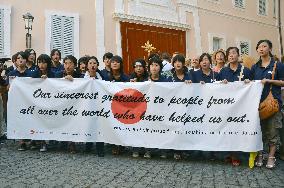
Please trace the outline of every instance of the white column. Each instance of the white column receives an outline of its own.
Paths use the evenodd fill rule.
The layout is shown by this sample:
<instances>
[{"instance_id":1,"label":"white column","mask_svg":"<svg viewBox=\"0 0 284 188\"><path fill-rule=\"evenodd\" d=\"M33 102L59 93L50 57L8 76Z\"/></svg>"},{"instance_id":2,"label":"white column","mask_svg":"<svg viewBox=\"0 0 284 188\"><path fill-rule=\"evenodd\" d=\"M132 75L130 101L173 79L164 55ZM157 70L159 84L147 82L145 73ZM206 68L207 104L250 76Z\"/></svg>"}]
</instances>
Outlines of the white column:
<instances>
[{"instance_id":1,"label":"white column","mask_svg":"<svg viewBox=\"0 0 284 188\"><path fill-rule=\"evenodd\" d=\"M120 23L118 19L116 22L116 27L115 25L116 31L116 55L122 56L122 51L121 40L121 36ZM124 13L124 1L122 0L115 0L115 13Z\"/></svg>"},{"instance_id":2,"label":"white column","mask_svg":"<svg viewBox=\"0 0 284 188\"><path fill-rule=\"evenodd\" d=\"M100 63L101 61L100 68L103 68L103 59L102 59L105 52L105 39L104 15L104 1L102 0L97 0L95 1L96 17L96 38L97 54L96 56L98 59Z\"/></svg>"}]
</instances>

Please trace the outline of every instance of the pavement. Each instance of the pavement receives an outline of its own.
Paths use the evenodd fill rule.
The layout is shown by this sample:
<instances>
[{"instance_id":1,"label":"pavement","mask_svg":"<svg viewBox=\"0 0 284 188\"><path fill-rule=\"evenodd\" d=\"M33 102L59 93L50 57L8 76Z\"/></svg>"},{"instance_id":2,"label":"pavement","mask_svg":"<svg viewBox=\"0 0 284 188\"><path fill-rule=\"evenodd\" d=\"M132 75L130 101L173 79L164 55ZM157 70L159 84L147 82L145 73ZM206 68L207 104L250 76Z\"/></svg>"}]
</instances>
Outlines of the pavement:
<instances>
[{"instance_id":1,"label":"pavement","mask_svg":"<svg viewBox=\"0 0 284 188\"><path fill-rule=\"evenodd\" d=\"M172 158L164 159L160 159L157 154L150 159L145 159L141 157L135 159L131 157L131 152L127 150L122 155L116 156L111 155L110 147L106 147L106 153L105 157L98 157L95 151L88 153L84 152L84 145L78 144L79 151L75 154L71 154L64 150L52 148L43 154L37 150L17 151L18 143L12 140L5 140L0 146L0 188L17 187L56 187L60 188L79 187L95 188L100 187L120 187L118 188L127 187L151 187L155 188L174 187L217 187L284 187L284 162L277 159L277 165L275 169L271 170L265 168L265 167L249 169L246 158L242 160L242 165L238 167L234 167L230 164L225 163L221 160L212 161L202 157L186 154L184 159L177 161Z\"/></svg>"}]
</instances>

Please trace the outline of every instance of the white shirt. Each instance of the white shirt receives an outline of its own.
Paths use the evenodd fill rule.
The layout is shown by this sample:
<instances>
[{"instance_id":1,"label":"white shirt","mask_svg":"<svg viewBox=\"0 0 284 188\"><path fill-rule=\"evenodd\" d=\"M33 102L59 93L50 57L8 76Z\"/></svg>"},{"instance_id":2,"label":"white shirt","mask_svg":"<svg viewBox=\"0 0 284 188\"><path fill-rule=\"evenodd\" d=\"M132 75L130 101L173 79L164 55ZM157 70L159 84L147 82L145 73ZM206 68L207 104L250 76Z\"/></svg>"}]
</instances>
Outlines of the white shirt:
<instances>
[{"instance_id":1,"label":"white shirt","mask_svg":"<svg viewBox=\"0 0 284 188\"><path fill-rule=\"evenodd\" d=\"M102 77L101 76L97 71L95 79L99 79L102 80ZM84 78L91 78L88 71L87 71L84 76Z\"/></svg>"},{"instance_id":2,"label":"white shirt","mask_svg":"<svg viewBox=\"0 0 284 188\"><path fill-rule=\"evenodd\" d=\"M163 60L162 65L163 63L163 67L162 71L169 71L173 69L173 65L172 67L171 63L167 62L169 61Z\"/></svg>"}]
</instances>

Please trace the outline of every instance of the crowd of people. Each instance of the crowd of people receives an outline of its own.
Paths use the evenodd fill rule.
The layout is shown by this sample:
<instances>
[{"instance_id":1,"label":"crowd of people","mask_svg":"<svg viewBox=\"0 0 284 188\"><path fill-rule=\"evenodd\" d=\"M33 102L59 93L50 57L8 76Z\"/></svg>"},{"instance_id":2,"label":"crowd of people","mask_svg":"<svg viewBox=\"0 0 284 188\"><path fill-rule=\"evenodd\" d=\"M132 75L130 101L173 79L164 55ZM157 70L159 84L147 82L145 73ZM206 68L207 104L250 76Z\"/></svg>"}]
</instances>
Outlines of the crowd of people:
<instances>
[{"instance_id":1,"label":"crowd of people","mask_svg":"<svg viewBox=\"0 0 284 188\"><path fill-rule=\"evenodd\" d=\"M12 56L13 66L6 69L6 79L2 78L0 84L9 90L9 81L14 77L51 78L64 78L71 81L75 78L97 79L114 82L142 82L146 81L161 82L185 82L186 84L197 83L204 84L219 81L223 84L236 81L241 81L248 83L253 80L261 80L264 86L260 102L264 101L271 89L274 98L278 100L279 107L282 108L281 87L284 87L284 65L273 57L272 52L272 43L268 40L260 40L256 46L256 50L259 55L258 61L251 67L247 67L240 62L240 53L238 47L229 47L226 51L221 49L217 51L212 55L208 53L204 53L199 56L191 58L191 61L187 61L182 53L174 53L171 58L168 53L159 54L155 53L150 54L147 59L136 59L133 63L133 72L129 75L124 73L122 57L113 54L109 52L104 54L103 59L105 67L103 70L99 70L99 60L94 56L87 56L81 57L78 61L74 56L70 55L64 56L61 64L61 52L57 49L53 49L49 55L45 54L41 54L36 59L36 52L32 49L18 52ZM271 169L275 167L275 155L277 148L280 144L280 135L284 140L282 125L283 115L280 110L272 116L260 122L263 135L263 141L268 147L268 155L266 167ZM32 141L20 140L19 150L24 152L28 147L34 150L39 142L41 152L47 151L47 141ZM151 149L132 148L132 156L136 158L140 156L143 150L143 157L147 158L151 158ZM239 166L240 162L236 153L233 152L225 159L229 161L235 166ZM96 149L98 156L104 157L104 142L96 143ZM72 154L77 151L75 142L64 142ZM256 160L256 166L262 166L264 159L262 152L260 151ZM121 151L121 146L112 145L112 153L117 156ZM182 151L173 151L173 157L177 160L182 158ZM159 150L161 158L166 158L169 150ZM86 143L86 150L89 151L93 148L93 143ZM281 159L284 160L284 151L282 148ZM274 72L274 79L272 79L273 67L277 68ZM211 152L213 156L215 152Z\"/></svg>"}]
</instances>

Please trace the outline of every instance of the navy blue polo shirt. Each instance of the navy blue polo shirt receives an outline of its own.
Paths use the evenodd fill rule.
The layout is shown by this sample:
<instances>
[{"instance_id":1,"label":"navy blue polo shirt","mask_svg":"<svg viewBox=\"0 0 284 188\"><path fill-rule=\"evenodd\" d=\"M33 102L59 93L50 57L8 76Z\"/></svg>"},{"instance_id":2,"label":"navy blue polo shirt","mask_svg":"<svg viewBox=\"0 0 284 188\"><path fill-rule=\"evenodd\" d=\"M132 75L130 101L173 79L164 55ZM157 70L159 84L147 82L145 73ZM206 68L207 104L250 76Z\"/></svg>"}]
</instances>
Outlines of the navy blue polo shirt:
<instances>
[{"instance_id":1,"label":"navy blue polo shirt","mask_svg":"<svg viewBox=\"0 0 284 188\"><path fill-rule=\"evenodd\" d=\"M218 73L214 72L212 71L214 70L211 70L209 75L204 74L201 68L200 70L192 72L192 82L195 83L201 83L199 82L204 81L206 83L213 83L216 78L216 77Z\"/></svg>"},{"instance_id":2,"label":"navy blue polo shirt","mask_svg":"<svg viewBox=\"0 0 284 188\"><path fill-rule=\"evenodd\" d=\"M186 80L191 80L191 76L190 76L189 72L184 72L184 75L183 79L179 79L176 74L177 73L173 73L172 76L169 76L168 79L169 82L184 82Z\"/></svg>"},{"instance_id":3,"label":"navy blue polo shirt","mask_svg":"<svg viewBox=\"0 0 284 188\"><path fill-rule=\"evenodd\" d=\"M107 78L109 77L110 71L109 71L105 69L101 70L100 72L102 76L102 77Z\"/></svg>"},{"instance_id":4,"label":"navy blue polo shirt","mask_svg":"<svg viewBox=\"0 0 284 188\"><path fill-rule=\"evenodd\" d=\"M153 80L150 76L151 81L156 82L169 82L169 79L166 77L160 74L159 77L159 79L157 80Z\"/></svg>"},{"instance_id":5,"label":"navy blue polo shirt","mask_svg":"<svg viewBox=\"0 0 284 188\"><path fill-rule=\"evenodd\" d=\"M38 70L39 70L37 66L33 64L30 68L26 67L28 71L29 71L32 76L30 76L35 78Z\"/></svg>"},{"instance_id":6,"label":"navy blue polo shirt","mask_svg":"<svg viewBox=\"0 0 284 188\"><path fill-rule=\"evenodd\" d=\"M137 81L138 82L143 82L148 81L148 73L145 77L139 78L137 77L135 73L134 73L132 74L131 74L129 78L131 79L135 79L136 77Z\"/></svg>"},{"instance_id":7,"label":"navy blue polo shirt","mask_svg":"<svg viewBox=\"0 0 284 188\"><path fill-rule=\"evenodd\" d=\"M37 78L41 78L42 74L40 70L39 69L34 72L34 76L32 77ZM55 78L55 76L54 71L53 73L50 69L48 72L47 70L47 77L50 78Z\"/></svg>"},{"instance_id":8,"label":"navy blue polo shirt","mask_svg":"<svg viewBox=\"0 0 284 188\"><path fill-rule=\"evenodd\" d=\"M262 67L261 65L261 61L260 61L253 65L251 69L252 75L253 80L261 80L265 78L268 79L272 79L272 73L275 61L272 59L271 58L270 64L266 67ZM278 62L276 67L276 71L274 76L274 80L280 80L284 81L284 67L283 63ZM281 88L280 86L272 85L272 93L275 99L277 99L281 108L282 105L281 92ZM268 95L270 90L270 86L271 84L266 83L264 86L261 97L261 103Z\"/></svg>"},{"instance_id":9,"label":"navy blue polo shirt","mask_svg":"<svg viewBox=\"0 0 284 188\"><path fill-rule=\"evenodd\" d=\"M56 72L54 77L57 78L62 78L68 75L65 73L65 70L62 71L58 72ZM74 71L72 75L73 78L80 78L82 74L76 71Z\"/></svg>"},{"instance_id":10,"label":"navy blue polo shirt","mask_svg":"<svg viewBox=\"0 0 284 188\"><path fill-rule=\"evenodd\" d=\"M60 72L64 70L64 65L60 63L57 67L52 66L51 69L51 70L55 75L55 73Z\"/></svg>"},{"instance_id":11,"label":"navy blue polo shirt","mask_svg":"<svg viewBox=\"0 0 284 188\"><path fill-rule=\"evenodd\" d=\"M128 76L124 74L121 74L119 79L112 78L114 79L112 80L111 81L109 76L105 78L105 81L109 81L120 82L129 82L130 80Z\"/></svg>"},{"instance_id":12,"label":"navy blue polo shirt","mask_svg":"<svg viewBox=\"0 0 284 188\"><path fill-rule=\"evenodd\" d=\"M27 69L23 72L19 72L18 69L16 69L10 72L9 73L7 76L6 84L8 85L9 83L9 77L34 77L35 75L35 74Z\"/></svg>"},{"instance_id":13,"label":"navy blue polo shirt","mask_svg":"<svg viewBox=\"0 0 284 188\"><path fill-rule=\"evenodd\" d=\"M226 67L222 68L217 77L216 77L218 81L221 81L225 79L229 82L239 81L240 71L241 73L242 65L240 64L239 63L236 71L235 71L230 68L230 64ZM243 75L241 79L241 81L244 81L246 79L252 80L251 73L251 72L248 68L244 67L243 71Z\"/></svg>"}]
</instances>

